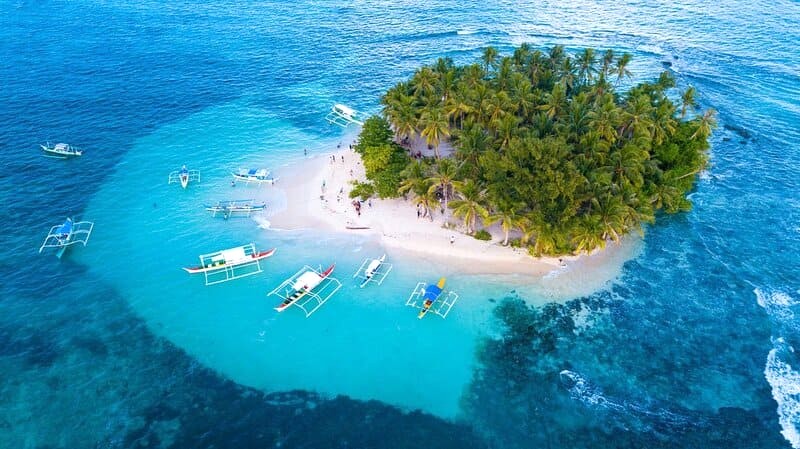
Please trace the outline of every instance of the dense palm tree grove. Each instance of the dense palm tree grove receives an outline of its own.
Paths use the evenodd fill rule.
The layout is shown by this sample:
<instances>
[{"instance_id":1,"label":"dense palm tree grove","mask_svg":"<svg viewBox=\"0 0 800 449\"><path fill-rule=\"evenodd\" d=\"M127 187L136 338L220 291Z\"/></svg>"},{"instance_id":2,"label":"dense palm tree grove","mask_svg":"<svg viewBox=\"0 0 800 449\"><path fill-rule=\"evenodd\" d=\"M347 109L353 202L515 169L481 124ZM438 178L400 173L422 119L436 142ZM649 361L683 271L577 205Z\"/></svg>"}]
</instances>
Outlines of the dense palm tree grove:
<instances>
[{"instance_id":1,"label":"dense palm tree grove","mask_svg":"<svg viewBox=\"0 0 800 449\"><path fill-rule=\"evenodd\" d=\"M372 147L381 146L381 160L394 160L391 170L373 164L370 180L380 176L393 182L384 185L380 196L411 195L430 217L435 213L452 213L469 233L498 222L508 245L511 231L522 237L512 243L527 245L533 255L588 252L633 230L641 231L643 222L652 223L658 210L673 213L691 208L685 194L693 187L697 174L707 166L708 137L715 124L713 110L697 114L694 88L676 93L674 79L666 71L654 82L640 83L622 94L615 89L630 76L628 54L619 56L610 50L600 54L589 48L571 55L558 45L543 53L524 44L504 58L493 48L486 48L479 63L458 67L448 58L418 69L410 80L398 83L382 99L384 119L376 117L367 122L357 149L364 157ZM363 134L372 132L402 142L420 135L434 151L435 157L421 160L389 156L403 151L394 142L391 150ZM440 158L439 145L447 139L456 150L452 158Z\"/></svg>"}]
</instances>

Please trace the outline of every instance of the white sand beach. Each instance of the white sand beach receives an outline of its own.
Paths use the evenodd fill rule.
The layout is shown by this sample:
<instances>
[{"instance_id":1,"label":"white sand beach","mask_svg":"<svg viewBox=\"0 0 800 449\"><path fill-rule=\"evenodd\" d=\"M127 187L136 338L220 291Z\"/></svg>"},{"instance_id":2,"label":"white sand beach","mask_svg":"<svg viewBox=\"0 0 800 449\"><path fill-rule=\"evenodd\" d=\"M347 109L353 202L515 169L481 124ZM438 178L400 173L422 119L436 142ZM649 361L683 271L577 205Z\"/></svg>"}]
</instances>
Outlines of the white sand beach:
<instances>
[{"instance_id":1,"label":"white sand beach","mask_svg":"<svg viewBox=\"0 0 800 449\"><path fill-rule=\"evenodd\" d=\"M362 204L360 216L356 210L349 195L353 181L365 181L365 172L359 155L350 149L344 149L322 156L315 157L281 170L279 179L294 181L275 184L286 196L287 208L270 217L271 227L282 229L298 229L319 228L331 231L366 234L379 239L382 245L391 251L411 254L429 261L444 264L454 271L466 274L520 274L540 277L588 256L543 257L537 258L530 257L525 250L502 246L502 233L497 225L489 229L494 238L490 241L481 241L463 233L460 220L448 214L444 216L436 210L433 219L418 218L416 208L411 200L395 199L383 200L374 198ZM603 264L607 250L591 255L592 265ZM445 227L448 222L456 229Z\"/></svg>"}]
</instances>

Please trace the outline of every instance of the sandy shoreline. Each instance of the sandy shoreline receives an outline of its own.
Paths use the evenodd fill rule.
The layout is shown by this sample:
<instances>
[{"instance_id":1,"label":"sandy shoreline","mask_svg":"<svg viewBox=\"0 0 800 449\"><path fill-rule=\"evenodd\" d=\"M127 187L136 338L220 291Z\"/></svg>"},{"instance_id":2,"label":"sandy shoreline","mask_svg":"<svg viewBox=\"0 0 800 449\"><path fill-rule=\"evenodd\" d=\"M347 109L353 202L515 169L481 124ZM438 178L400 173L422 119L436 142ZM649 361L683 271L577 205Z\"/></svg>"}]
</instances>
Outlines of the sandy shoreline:
<instances>
[{"instance_id":1,"label":"sandy shoreline","mask_svg":"<svg viewBox=\"0 0 800 449\"><path fill-rule=\"evenodd\" d=\"M335 232L357 233L374 237L391 253L404 253L445 265L448 269L465 274L520 274L540 277L571 264L587 256L544 257L532 258L524 250L501 246L502 234L498 229L491 229L494 238L490 241L481 241L462 233L460 220L448 214L447 221L458 224L456 230L445 228L445 218L437 212L433 221L417 217L416 208L410 200L396 199L387 200L373 199L362 204L360 217L356 211L349 196L353 180L365 181L365 173L359 155L352 150L344 149L325 155L314 157L279 171L280 180L294 180L276 184L286 197L286 208L269 218L272 227L282 229L322 229ZM595 260L604 258L605 250L590 257ZM347 229L354 227L366 229Z\"/></svg>"}]
</instances>

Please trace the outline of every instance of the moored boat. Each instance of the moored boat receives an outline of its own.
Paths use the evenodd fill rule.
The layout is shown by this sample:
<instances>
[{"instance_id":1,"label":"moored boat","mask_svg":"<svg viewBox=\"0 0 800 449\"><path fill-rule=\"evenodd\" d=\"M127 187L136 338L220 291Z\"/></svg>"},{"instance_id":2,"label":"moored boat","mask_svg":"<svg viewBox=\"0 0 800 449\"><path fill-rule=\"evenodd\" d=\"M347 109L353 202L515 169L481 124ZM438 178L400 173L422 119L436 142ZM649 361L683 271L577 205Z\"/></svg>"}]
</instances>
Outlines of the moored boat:
<instances>
[{"instance_id":1,"label":"moored boat","mask_svg":"<svg viewBox=\"0 0 800 449\"><path fill-rule=\"evenodd\" d=\"M171 172L168 177L168 184L179 183L183 189L186 189L190 182L199 182L200 178L200 174L199 170L189 170L186 165L183 165L181 169L176 171Z\"/></svg>"},{"instance_id":2,"label":"moored boat","mask_svg":"<svg viewBox=\"0 0 800 449\"><path fill-rule=\"evenodd\" d=\"M245 246L228 250L224 250L204 258L201 255L202 264L194 267L182 267L185 271L191 274L201 273L211 271L218 270L244 264L247 264L267 258L273 255L277 248L275 248L265 251L248 253Z\"/></svg>"},{"instance_id":3,"label":"moored boat","mask_svg":"<svg viewBox=\"0 0 800 449\"><path fill-rule=\"evenodd\" d=\"M41 149L45 152L46 156L50 157L63 158L78 157L82 155L82 150L78 148L68 144L64 143L58 143L52 146L49 142L44 145L40 145Z\"/></svg>"},{"instance_id":4,"label":"moored boat","mask_svg":"<svg viewBox=\"0 0 800 449\"><path fill-rule=\"evenodd\" d=\"M254 183L258 184L267 183L273 184L276 180L271 174L270 171L264 168L250 168L248 169L242 168L232 174L234 179L246 183L244 184Z\"/></svg>"},{"instance_id":5,"label":"moored boat","mask_svg":"<svg viewBox=\"0 0 800 449\"><path fill-rule=\"evenodd\" d=\"M436 285L428 285L424 288L423 297L424 301L418 315L418 318L421 319L426 315L435 301L438 300L441 295L447 278L441 277Z\"/></svg>"},{"instance_id":6,"label":"moored boat","mask_svg":"<svg viewBox=\"0 0 800 449\"><path fill-rule=\"evenodd\" d=\"M278 306L274 308L277 312L282 312L291 305L311 292L324 280L329 277L335 268L335 264L333 264L323 272L319 273L311 269L307 270L298 276L292 285L291 289L287 294L283 302Z\"/></svg>"}]
</instances>

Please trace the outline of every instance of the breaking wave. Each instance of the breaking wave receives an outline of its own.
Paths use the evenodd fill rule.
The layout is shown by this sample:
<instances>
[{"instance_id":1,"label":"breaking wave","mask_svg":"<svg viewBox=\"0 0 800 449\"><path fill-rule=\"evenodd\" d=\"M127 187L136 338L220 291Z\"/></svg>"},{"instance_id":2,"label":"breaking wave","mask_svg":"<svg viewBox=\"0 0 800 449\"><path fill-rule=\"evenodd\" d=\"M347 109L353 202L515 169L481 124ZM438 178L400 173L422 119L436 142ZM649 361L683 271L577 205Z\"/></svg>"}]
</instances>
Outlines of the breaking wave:
<instances>
[{"instance_id":1,"label":"breaking wave","mask_svg":"<svg viewBox=\"0 0 800 449\"><path fill-rule=\"evenodd\" d=\"M783 337L773 338L773 348L769 351L764 372L765 377L771 388L772 395L778 406L777 410L779 422L782 428L781 432L785 439L796 449L800 449L800 372L797 368L800 362L794 349ZM767 291L758 288L754 290L757 302L767 313L773 321L779 334L794 334L797 329L796 309L800 306L799 302L784 292L778 291Z\"/></svg>"}]
</instances>

